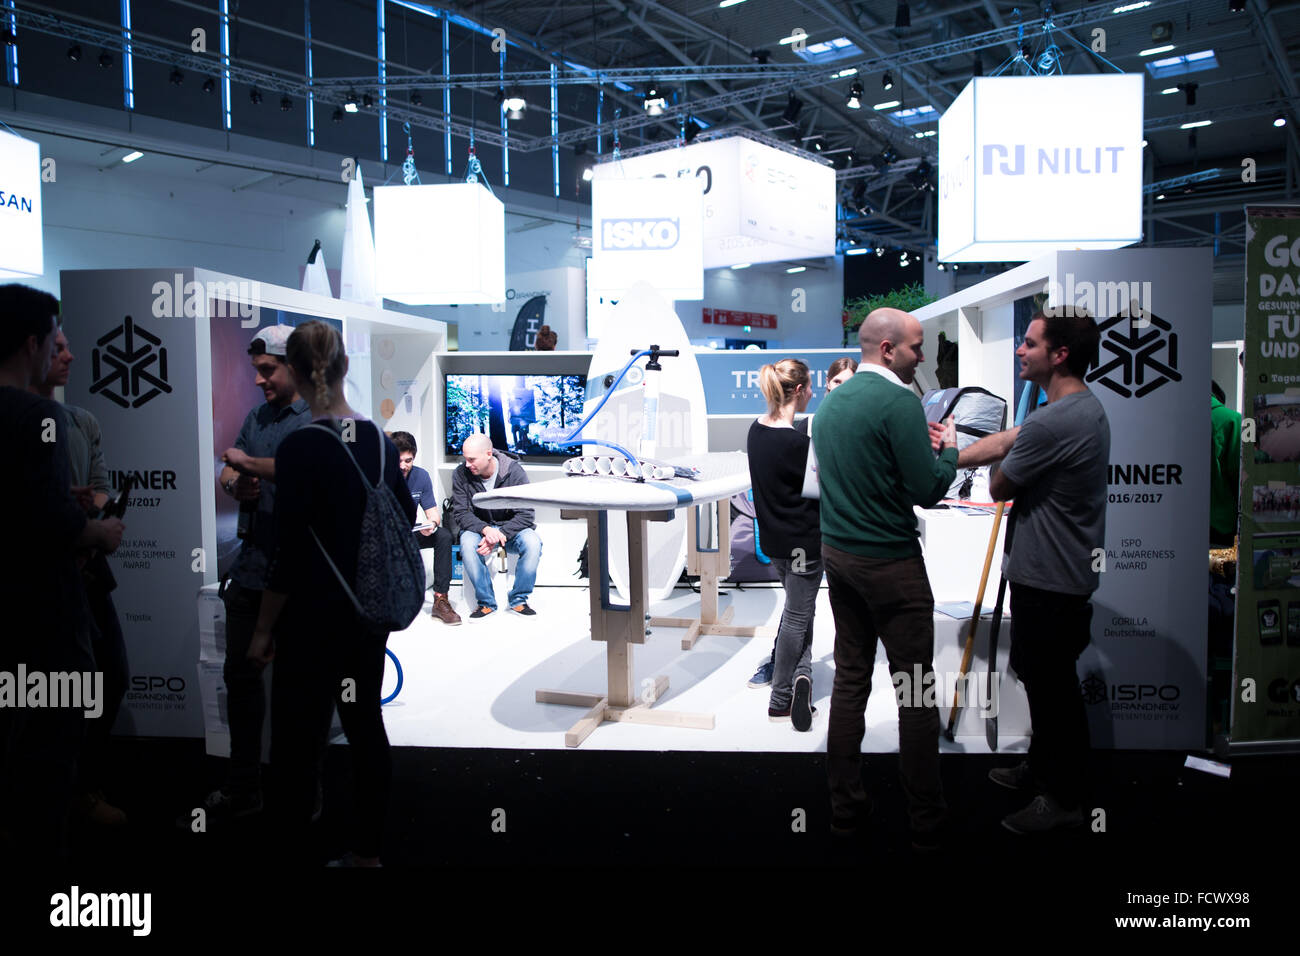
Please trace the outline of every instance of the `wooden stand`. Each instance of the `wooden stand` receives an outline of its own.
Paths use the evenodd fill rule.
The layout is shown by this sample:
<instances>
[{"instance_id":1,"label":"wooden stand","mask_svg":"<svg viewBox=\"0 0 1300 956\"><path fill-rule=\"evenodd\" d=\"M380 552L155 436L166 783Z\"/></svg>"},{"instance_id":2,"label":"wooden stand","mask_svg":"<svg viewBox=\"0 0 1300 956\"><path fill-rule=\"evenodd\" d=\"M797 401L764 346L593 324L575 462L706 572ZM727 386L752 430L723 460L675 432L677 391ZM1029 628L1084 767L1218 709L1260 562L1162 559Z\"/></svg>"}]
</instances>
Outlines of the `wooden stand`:
<instances>
[{"instance_id":1,"label":"wooden stand","mask_svg":"<svg viewBox=\"0 0 1300 956\"><path fill-rule=\"evenodd\" d=\"M585 518L588 525L591 639L607 643L607 691L605 695L541 689L534 694L537 702L586 707L588 711L565 735L566 747L578 747L603 721L626 721L667 726L714 729L713 714L696 714L650 709L666 692L670 683L665 675L645 679L639 696L634 689L632 645L645 643L648 601L646 522L671 520L672 512L627 512L630 606L612 606L609 601L607 512L562 510L561 518Z\"/></svg>"},{"instance_id":2,"label":"wooden stand","mask_svg":"<svg viewBox=\"0 0 1300 956\"><path fill-rule=\"evenodd\" d=\"M728 606L722 614L718 615L719 595L718 582L730 575L730 501L721 498L717 501L718 519L718 547L714 549L699 548L697 507L689 508L687 514L688 528L687 573L700 577L700 613L698 618L680 617L651 617L650 624L657 626L687 628L687 633L682 639L682 649L690 650L701 635L739 636L743 637L774 636L771 628L729 625L734 613L734 606Z\"/></svg>"}]
</instances>

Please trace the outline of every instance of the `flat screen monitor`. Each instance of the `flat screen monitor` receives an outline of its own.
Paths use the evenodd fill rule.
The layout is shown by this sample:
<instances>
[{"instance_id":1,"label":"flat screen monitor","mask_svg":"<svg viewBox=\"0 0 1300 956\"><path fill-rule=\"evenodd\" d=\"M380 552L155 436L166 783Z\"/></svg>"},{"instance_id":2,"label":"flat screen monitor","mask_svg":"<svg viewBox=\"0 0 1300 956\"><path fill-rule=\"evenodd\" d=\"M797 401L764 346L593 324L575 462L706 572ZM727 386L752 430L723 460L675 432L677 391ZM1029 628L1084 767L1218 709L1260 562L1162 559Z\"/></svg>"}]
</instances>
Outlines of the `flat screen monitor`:
<instances>
[{"instance_id":1,"label":"flat screen monitor","mask_svg":"<svg viewBox=\"0 0 1300 956\"><path fill-rule=\"evenodd\" d=\"M586 375L446 374L444 395L446 452L448 456L459 456L464 441L470 434L483 433L490 437L494 447L527 458L566 458L578 453L580 449L567 449L556 446L557 432L571 432L582 420L585 397Z\"/></svg>"}]
</instances>

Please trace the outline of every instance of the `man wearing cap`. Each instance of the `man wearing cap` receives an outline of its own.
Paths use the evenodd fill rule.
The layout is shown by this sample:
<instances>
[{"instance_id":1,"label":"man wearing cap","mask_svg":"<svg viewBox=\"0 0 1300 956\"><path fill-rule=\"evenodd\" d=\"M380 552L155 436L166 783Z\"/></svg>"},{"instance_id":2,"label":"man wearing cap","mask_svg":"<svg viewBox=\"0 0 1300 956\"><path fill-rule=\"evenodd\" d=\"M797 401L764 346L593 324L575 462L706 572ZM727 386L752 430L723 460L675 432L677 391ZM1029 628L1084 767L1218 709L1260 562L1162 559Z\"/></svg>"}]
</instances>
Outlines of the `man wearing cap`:
<instances>
[{"instance_id":1,"label":"man wearing cap","mask_svg":"<svg viewBox=\"0 0 1300 956\"><path fill-rule=\"evenodd\" d=\"M224 492L240 502L240 550L220 589L226 612L226 654L223 675L227 687L231 750L227 784L207 797L204 805L209 814L231 818L247 816L261 810L260 761L266 704L261 673L246 657L258 615L270 556L274 550L273 531L275 456L278 445L289 433L310 422L309 404L297 395L285 356L292 326L278 325L259 330L248 349L257 384L266 401L248 413L233 447L223 452L219 483Z\"/></svg>"}]
</instances>

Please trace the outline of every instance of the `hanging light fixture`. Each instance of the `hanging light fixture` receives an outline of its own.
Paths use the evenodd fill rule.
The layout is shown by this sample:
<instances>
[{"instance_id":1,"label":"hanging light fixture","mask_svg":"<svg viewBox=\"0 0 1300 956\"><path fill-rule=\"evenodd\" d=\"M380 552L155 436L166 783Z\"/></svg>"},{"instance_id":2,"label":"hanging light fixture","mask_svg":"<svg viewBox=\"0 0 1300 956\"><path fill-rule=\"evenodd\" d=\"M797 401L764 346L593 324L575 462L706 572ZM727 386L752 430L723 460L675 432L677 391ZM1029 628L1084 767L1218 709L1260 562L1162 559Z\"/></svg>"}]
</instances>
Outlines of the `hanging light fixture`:
<instances>
[{"instance_id":1,"label":"hanging light fixture","mask_svg":"<svg viewBox=\"0 0 1300 956\"><path fill-rule=\"evenodd\" d=\"M854 81L851 85L849 94L846 103L847 108L856 110L861 108L861 98L864 92L862 83L858 81Z\"/></svg>"}]
</instances>

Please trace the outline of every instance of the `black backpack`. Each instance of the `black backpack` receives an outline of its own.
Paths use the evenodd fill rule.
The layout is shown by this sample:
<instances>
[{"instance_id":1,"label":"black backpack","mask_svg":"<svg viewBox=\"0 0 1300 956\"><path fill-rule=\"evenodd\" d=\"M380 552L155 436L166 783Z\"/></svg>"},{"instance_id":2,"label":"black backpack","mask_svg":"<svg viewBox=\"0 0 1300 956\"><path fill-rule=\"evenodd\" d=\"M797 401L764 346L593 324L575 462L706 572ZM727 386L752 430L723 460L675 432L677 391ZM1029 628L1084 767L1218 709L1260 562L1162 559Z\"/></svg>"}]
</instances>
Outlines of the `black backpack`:
<instances>
[{"instance_id":1,"label":"black backpack","mask_svg":"<svg viewBox=\"0 0 1300 956\"><path fill-rule=\"evenodd\" d=\"M384 481L385 436L379 433L380 468L378 485L371 486L363 471L339 433L322 425L315 424L308 426L330 433L341 443L357 470L367 494L362 514L355 586L350 587L312 528L311 533L325 559L362 620L377 632L404 631L415 619L424 604L425 572L418 545L392 491Z\"/></svg>"}]
</instances>

